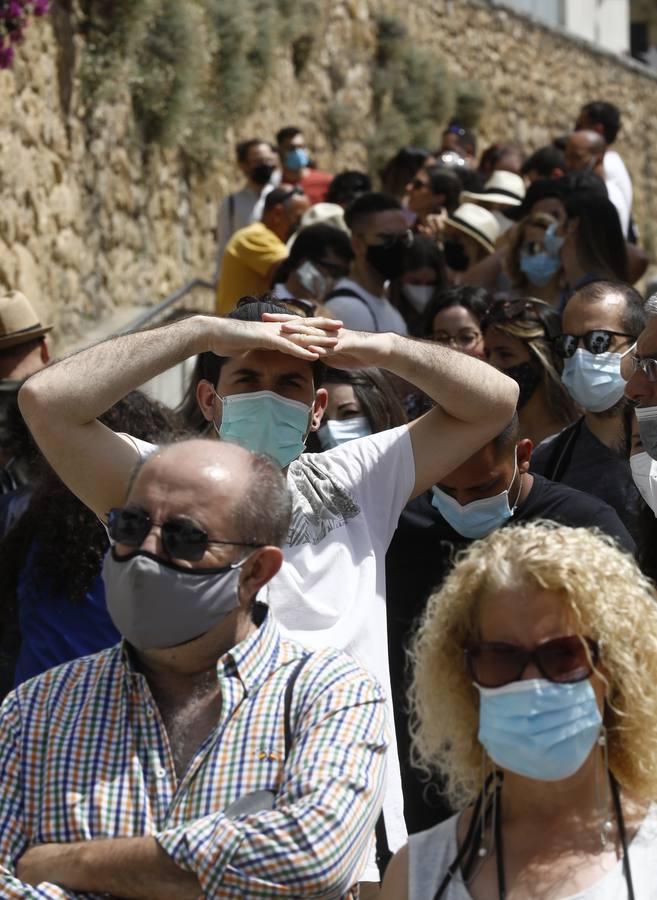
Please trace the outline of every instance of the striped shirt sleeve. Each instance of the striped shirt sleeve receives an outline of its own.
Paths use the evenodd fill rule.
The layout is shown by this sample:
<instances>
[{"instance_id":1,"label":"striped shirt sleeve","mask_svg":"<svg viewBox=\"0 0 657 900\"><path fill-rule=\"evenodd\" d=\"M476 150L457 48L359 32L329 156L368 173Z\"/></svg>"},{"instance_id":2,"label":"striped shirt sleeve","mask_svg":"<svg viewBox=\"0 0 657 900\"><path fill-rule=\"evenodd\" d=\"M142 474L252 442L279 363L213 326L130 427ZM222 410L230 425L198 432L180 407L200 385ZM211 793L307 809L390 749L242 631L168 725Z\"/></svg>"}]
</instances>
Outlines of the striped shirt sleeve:
<instances>
[{"instance_id":1,"label":"striped shirt sleeve","mask_svg":"<svg viewBox=\"0 0 657 900\"><path fill-rule=\"evenodd\" d=\"M316 654L301 674L295 692L294 739L273 810L231 819L222 814L205 816L195 822L158 834L159 844L180 866L195 873L208 900L216 898L341 897L348 892L366 852L382 802L387 747L385 701L379 685L346 657L328 651Z\"/></svg>"}]
</instances>

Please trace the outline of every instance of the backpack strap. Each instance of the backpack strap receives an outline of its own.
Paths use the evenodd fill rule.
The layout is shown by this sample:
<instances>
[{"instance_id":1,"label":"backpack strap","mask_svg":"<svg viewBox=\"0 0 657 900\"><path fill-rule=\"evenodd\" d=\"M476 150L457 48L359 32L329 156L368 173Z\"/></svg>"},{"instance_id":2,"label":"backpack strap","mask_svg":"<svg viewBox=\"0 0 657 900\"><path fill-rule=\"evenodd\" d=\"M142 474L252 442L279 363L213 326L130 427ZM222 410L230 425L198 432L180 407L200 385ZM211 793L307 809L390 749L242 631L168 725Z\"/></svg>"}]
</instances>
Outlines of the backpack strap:
<instances>
[{"instance_id":1,"label":"backpack strap","mask_svg":"<svg viewBox=\"0 0 657 900\"><path fill-rule=\"evenodd\" d=\"M363 296L352 288L335 288L324 298L323 303L325 304L338 297L345 297L354 298L360 301L366 308L373 321L376 331L379 331L379 325L375 314Z\"/></svg>"}]
</instances>

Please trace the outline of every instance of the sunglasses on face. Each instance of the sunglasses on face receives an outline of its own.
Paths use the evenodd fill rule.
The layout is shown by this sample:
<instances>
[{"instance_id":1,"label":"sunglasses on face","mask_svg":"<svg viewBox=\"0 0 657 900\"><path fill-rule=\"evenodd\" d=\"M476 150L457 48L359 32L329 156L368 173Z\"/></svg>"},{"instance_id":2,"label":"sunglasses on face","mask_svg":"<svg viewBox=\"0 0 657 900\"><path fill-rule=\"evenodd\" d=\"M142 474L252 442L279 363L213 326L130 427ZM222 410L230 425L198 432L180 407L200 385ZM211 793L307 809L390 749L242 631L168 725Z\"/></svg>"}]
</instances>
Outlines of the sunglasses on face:
<instances>
[{"instance_id":1,"label":"sunglasses on face","mask_svg":"<svg viewBox=\"0 0 657 900\"><path fill-rule=\"evenodd\" d=\"M111 539L117 543L134 548L140 547L154 526L160 527L162 545L168 556L175 559L190 561L200 561L210 545L226 545L256 548L263 544L211 539L205 530L191 520L182 517L169 519L162 523L154 522L146 511L137 507L113 508L108 513L108 529Z\"/></svg>"},{"instance_id":2,"label":"sunglasses on face","mask_svg":"<svg viewBox=\"0 0 657 900\"><path fill-rule=\"evenodd\" d=\"M555 683L576 683L590 677L599 658L599 647L592 639L574 635L554 639L541 644L531 650L510 643L498 642L479 642L466 647L465 654L467 668L474 682L481 687L492 688L500 687L520 680L528 665L533 663L544 678Z\"/></svg>"},{"instance_id":3,"label":"sunglasses on face","mask_svg":"<svg viewBox=\"0 0 657 900\"><path fill-rule=\"evenodd\" d=\"M592 354L600 354L608 351L612 342L612 338L615 336L634 340L634 336L610 330L597 329L588 332L583 335L559 334L554 339L554 349L559 356L565 359L571 358L575 353L580 343Z\"/></svg>"},{"instance_id":4,"label":"sunglasses on face","mask_svg":"<svg viewBox=\"0 0 657 900\"><path fill-rule=\"evenodd\" d=\"M413 233L409 228L406 231L400 234L394 234L378 233L376 236L378 240L376 246L382 247L387 249L391 249L399 244L406 248L412 246L414 239Z\"/></svg>"}]
</instances>

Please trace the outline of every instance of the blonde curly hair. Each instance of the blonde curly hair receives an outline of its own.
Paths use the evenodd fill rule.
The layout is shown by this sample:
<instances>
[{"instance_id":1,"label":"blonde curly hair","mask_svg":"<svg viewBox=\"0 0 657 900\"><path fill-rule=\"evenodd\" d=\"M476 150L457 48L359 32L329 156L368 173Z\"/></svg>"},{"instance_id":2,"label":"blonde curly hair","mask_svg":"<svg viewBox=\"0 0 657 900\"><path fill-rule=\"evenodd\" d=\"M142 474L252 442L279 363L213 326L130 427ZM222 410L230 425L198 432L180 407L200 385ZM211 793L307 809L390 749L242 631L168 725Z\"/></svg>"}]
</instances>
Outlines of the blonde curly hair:
<instances>
[{"instance_id":1,"label":"blonde curly hair","mask_svg":"<svg viewBox=\"0 0 657 900\"><path fill-rule=\"evenodd\" d=\"M609 765L619 784L643 801L657 801L657 596L654 586L640 571L632 557L619 549L612 539L593 529L573 528L540 521L497 530L485 539L478 541L460 555L440 590L431 597L408 653L414 668L409 694L411 713L410 726L414 761L426 773L438 772L447 778L446 793L456 808L471 803L481 788L482 748L478 741L478 694L466 669L463 647L478 636L478 611L481 598L492 593L510 589L545 590L560 594L576 619L580 633L595 640L600 648L600 676L608 685L605 721L608 735Z\"/></svg>"}]
</instances>

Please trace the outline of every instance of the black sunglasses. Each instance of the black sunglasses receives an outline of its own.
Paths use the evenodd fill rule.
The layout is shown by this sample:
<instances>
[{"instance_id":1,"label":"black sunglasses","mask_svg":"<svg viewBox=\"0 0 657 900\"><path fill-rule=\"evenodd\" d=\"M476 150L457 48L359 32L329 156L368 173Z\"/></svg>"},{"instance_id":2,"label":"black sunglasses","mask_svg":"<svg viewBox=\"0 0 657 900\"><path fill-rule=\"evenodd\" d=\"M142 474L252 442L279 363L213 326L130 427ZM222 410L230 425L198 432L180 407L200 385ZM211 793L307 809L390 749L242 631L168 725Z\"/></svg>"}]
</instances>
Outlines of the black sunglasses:
<instances>
[{"instance_id":1,"label":"black sunglasses","mask_svg":"<svg viewBox=\"0 0 657 900\"><path fill-rule=\"evenodd\" d=\"M500 687L520 680L529 663L533 662L543 677L552 682L561 683L573 683L582 681L591 676L599 658L599 648L594 640L576 635L554 638L539 645L531 651L514 644L501 642L484 642L474 643L465 648L465 657L468 670L474 682L482 687L493 688Z\"/></svg>"},{"instance_id":2,"label":"black sunglasses","mask_svg":"<svg viewBox=\"0 0 657 900\"><path fill-rule=\"evenodd\" d=\"M581 342L588 351L593 354L608 352L613 336L616 336L635 340L633 335L602 329L597 329L588 332L584 335L560 334L554 337L554 349L559 356L565 359L572 358Z\"/></svg>"},{"instance_id":3,"label":"black sunglasses","mask_svg":"<svg viewBox=\"0 0 657 900\"><path fill-rule=\"evenodd\" d=\"M111 508L108 514L108 529L111 539L116 542L134 548L140 547L154 526L160 527L162 544L166 552L171 558L189 561L200 561L210 544L227 545L256 548L264 545L260 544L212 539L208 537L207 532L191 520L182 517L172 518L162 523L154 522L146 511L137 507Z\"/></svg>"}]
</instances>

